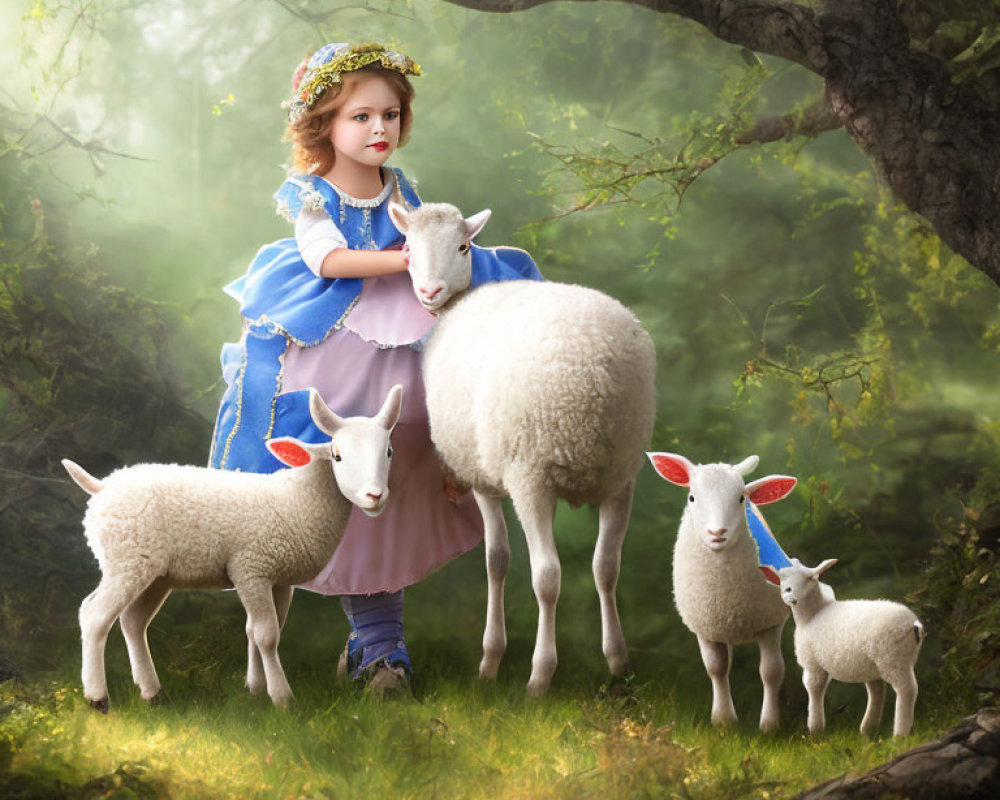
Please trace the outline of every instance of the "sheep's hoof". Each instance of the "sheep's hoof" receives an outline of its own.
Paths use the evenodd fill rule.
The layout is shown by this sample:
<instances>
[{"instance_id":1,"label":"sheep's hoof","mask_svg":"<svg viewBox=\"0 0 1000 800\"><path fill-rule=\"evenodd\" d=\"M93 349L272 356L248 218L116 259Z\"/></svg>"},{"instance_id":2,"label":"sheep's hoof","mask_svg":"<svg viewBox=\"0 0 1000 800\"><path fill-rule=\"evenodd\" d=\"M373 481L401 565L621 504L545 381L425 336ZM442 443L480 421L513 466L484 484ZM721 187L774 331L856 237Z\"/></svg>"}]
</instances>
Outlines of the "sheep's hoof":
<instances>
[{"instance_id":1,"label":"sheep's hoof","mask_svg":"<svg viewBox=\"0 0 1000 800\"><path fill-rule=\"evenodd\" d=\"M99 711L103 714L107 714L109 711L109 698L106 696L99 700L91 700L90 703L91 707Z\"/></svg>"},{"instance_id":2,"label":"sheep's hoof","mask_svg":"<svg viewBox=\"0 0 1000 800\"><path fill-rule=\"evenodd\" d=\"M164 705L168 702L165 693L161 690L152 696L146 699L146 702L149 707L159 707Z\"/></svg>"}]
</instances>

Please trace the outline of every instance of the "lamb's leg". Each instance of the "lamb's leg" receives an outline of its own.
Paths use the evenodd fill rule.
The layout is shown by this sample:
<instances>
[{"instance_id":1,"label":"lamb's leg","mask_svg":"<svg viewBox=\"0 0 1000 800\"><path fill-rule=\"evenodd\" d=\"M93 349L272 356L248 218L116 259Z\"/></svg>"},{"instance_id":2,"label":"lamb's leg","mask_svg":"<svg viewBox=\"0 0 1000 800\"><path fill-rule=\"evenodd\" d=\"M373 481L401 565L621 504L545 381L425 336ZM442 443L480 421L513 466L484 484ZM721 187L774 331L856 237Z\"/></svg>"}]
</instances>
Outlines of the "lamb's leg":
<instances>
[{"instance_id":1,"label":"lamb's leg","mask_svg":"<svg viewBox=\"0 0 1000 800\"><path fill-rule=\"evenodd\" d=\"M886 676L896 694L896 698L893 733L894 736L906 736L911 732L914 716L914 709L918 691L917 683L912 667L910 667L898 675Z\"/></svg>"},{"instance_id":2,"label":"lamb's leg","mask_svg":"<svg viewBox=\"0 0 1000 800\"><path fill-rule=\"evenodd\" d=\"M105 667L105 649L108 634L115 621L129 604L147 587L151 580L127 575L104 575L97 589L82 602L79 613L82 641L82 680L85 696L95 708L107 713L109 706Z\"/></svg>"},{"instance_id":3,"label":"lamb's leg","mask_svg":"<svg viewBox=\"0 0 1000 800\"><path fill-rule=\"evenodd\" d=\"M159 693L161 686L149 650L147 636L147 628L170 592L165 580L159 577L130 604L123 611L120 618L121 629L127 644L133 679L140 689L143 700L151 700Z\"/></svg>"},{"instance_id":4,"label":"lamb's leg","mask_svg":"<svg viewBox=\"0 0 1000 800\"><path fill-rule=\"evenodd\" d=\"M266 687L266 682L261 655L252 638L248 632L248 666L246 680L246 685L252 695L259 695ZM293 593L293 586L275 586L272 590L279 630L283 630Z\"/></svg>"},{"instance_id":5,"label":"lamb's leg","mask_svg":"<svg viewBox=\"0 0 1000 800\"><path fill-rule=\"evenodd\" d=\"M876 733L880 723L883 711L885 692L885 685L884 681L877 679L865 683L868 699L865 714L860 726L860 732L866 736L872 736Z\"/></svg>"},{"instance_id":6,"label":"lamb's leg","mask_svg":"<svg viewBox=\"0 0 1000 800\"><path fill-rule=\"evenodd\" d=\"M616 589L620 571L622 545L627 532L631 511L634 481L629 481L617 495L607 499L599 507L599 533L592 564L595 582L600 599L602 619L602 649L612 674L618 676L625 675L628 667L628 655L616 601Z\"/></svg>"},{"instance_id":7,"label":"lamb's leg","mask_svg":"<svg viewBox=\"0 0 1000 800\"><path fill-rule=\"evenodd\" d=\"M561 580L561 567L553 536L553 523L556 499L552 493L526 490L510 487L514 506L525 532L529 553L533 588L539 608L538 627L532 663L532 670L527 689L530 695L539 696L545 693L549 686L557 665L555 629L555 615Z\"/></svg>"},{"instance_id":8,"label":"lamb's leg","mask_svg":"<svg viewBox=\"0 0 1000 800\"><path fill-rule=\"evenodd\" d=\"M760 661L759 672L763 686L763 701L760 722L760 730L766 732L777 729L779 721L779 709L780 689L785 673L785 667L781 650L781 639L784 622L764 632L758 639L760 651Z\"/></svg>"},{"instance_id":9,"label":"lamb's leg","mask_svg":"<svg viewBox=\"0 0 1000 800\"><path fill-rule=\"evenodd\" d=\"M818 735L823 733L825 729L825 715L824 706L825 694L829 681L829 675L820 668L803 668L803 682L808 694L808 729L811 734Z\"/></svg>"},{"instance_id":10,"label":"lamb's leg","mask_svg":"<svg viewBox=\"0 0 1000 800\"><path fill-rule=\"evenodd\" d=\"M292 693L278 658L277 649L280 638L280 628L271 584L260 580L240 580L232 576L234 585L247 613L247 635L251 647L255 645L260 655L269 696L277 707L286 707L292 699Z\"/></svg>"},{"instance_id":11,"label":"lamb's leg","mask_svg":"<svg viewBox=\"0 0 1000 800\"><path fill-rule=\"evenodd\" d=\"M711 717L712 723L716 725L723 725L736 722L737 718L731 695L728 676L730 671L732 660L732 646L722 642L712 642L698 635L698 641L704 665L712 682L713 692L713 699Z\"/></svg>"},{"instance_id":12,"label":"lamb's leg","mask_svg":"<svg viewBox=\"0 0 1000 800\"><path fill-rule=\"evenodd\" d=\"M507 527L503 515L501 498L486 496L475 490L474 496L483 518L488 586L487 613L486 625L483 637L483 656L479 670L480 679L495 680L501 660L505 652L507 642L505 625L504 594L505 579L508 571L510 553Z\"/></svg>"},{"instance_id":13,"label":"lamb's leg","mask_svg":"<svg viewBox=\"0 0 1000 800\"><path fill-rule=\"evenodd\" d=\"M283 631L284 626L286 622L293 596L294 590L294 586L273 586L272 593L279 627L279 631Z\"/></svg>"}]
</instances>

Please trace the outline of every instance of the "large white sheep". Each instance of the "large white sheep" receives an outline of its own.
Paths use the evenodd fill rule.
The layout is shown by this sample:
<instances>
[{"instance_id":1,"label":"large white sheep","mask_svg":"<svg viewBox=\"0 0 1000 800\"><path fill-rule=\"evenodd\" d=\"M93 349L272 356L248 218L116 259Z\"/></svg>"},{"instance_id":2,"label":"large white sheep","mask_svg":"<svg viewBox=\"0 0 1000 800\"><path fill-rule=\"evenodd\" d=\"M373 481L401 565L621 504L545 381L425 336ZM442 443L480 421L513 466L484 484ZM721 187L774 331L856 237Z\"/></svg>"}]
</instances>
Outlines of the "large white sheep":
<instances>
[{"instance_id":1,"label":"large white sheep","mask_svg":"<svg viewBox=\"0 0 1000 800\"><path fill-rule=\"evenodd\" d=\"M556 667L555 612L562 570L552 532L557 499L599 505L599 532L592 566L602 612L602 649L613 675L626 673L627 655L615 598L623 542L630 517L634 479L651 436L655 410L655 355L652 341L634 314L617 301L593 289L573 285L520 281L486 284L462 295L471 283L471 240L487 222L488 210L466 220L454 205L427 204L408 212L396 204L389 210L395 225L406 235L414 292L424 306L441 317L424 351L423 370L432 439L447 469L460 485L471 487L484 518L488 588L487 617L479 676L494 679L507 644L502 594L509 561L509 545L500 499L509 495L526 535L539 618L528 693L538 696L547 690Z\"/></svg>"},{"instance_id":2,"label":"large white sheep","mask_svg":"<svg viewBox=\"0 0 1000 800\"><path fill-rule=\"evenodd\" d=\"M62 462L72 478L91 496L84 519L86 538L103 572L99 587L80 604L84 696L105 713L109 706L104 661L107 634L119 616L135 681L147 701L161 690L146 639L146 628L172 589L235 589L247 613L248 660L247 685L255 695L265 688L275 705L285 706L293 697L278 657L277 646L295 585L312 579L326 565L343 536L353 503L372 516L381 512L388 498L388 478L391 450L389 438L401 411L402 387L394 386L375 418L339 418L313 389L309 408L316 424L332 441L313 445L288 437L269 440L268 447L275 456L293 468L265 475L177 465L143 464L120 469L100 481L69 460Z\"/></svg>"},{"instance_id":3,"label":"large white sheep","mask_svg":"<svg viewBox=\"0 0 1000 800\"><path fill-rule=\"evenodd\" d=\"M748 529L747 504L761 505L783 499L794 487L797 479L787 476L768 476L744 485L744 476L756 469L759 459L753 455L736 465L722 464L695 465L683 456L670 453L649 453L650 460L660 476L674 484L688 489L688 501L679 526L673 561L673 587L675 603L684 624L697 636L703 662L713 685L712 722L718 725L737 721L729 684L733 645L756 640L760 651L760 675L764 690L760 724L761 731L773 730L779 722L779 693L785 670L781 649L781 634L789 613L767 576L773 573L761 563L759 545Z\"/></svg>"},{"instance_id":4,"label":"large white sheep","mask_svg":"<svg viewBox=\"0 0 1000 800\"><path fill-rule=\"evenodd\" d=\"M822 733L825 727L824 698L830 678L849 683L865 683L868 695L867 708L860 727L862 734L869 736L876 732L882 716L885 684L889 682L896 694L893 735L907 735L912 727L917 690L914 668L924 636L924 627L913 612L902 604L885 600L837 600L831 587L819 581L819 577L836 563L836 559L825 560L817 568L808 568L794 558L791 566L779 570L781 598L791 608L795 623L795 650L809 698L808 729L813 734Z\"/></svg>"}]
</instances>

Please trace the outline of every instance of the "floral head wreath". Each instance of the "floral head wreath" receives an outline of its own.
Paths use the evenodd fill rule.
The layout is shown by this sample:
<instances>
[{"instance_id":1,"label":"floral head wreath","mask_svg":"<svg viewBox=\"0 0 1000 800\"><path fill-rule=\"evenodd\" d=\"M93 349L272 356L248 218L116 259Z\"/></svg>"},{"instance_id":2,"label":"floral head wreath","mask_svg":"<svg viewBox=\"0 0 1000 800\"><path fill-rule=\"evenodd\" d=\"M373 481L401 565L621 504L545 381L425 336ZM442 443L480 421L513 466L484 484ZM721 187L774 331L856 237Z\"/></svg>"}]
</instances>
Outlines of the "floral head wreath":
<instances>
[{"instance_id":1,"label":"floral head wreath","mask_svg":"<svg viewBox=\"0 0 1000 800\"><path fill-rule=\"evenodd\" d=\"M288 111L289 119L292 123L312 107L327 88L341 82L342 73L357 71L366 66L377 63L386 69L392 70L404 75L421 76L421 67L404 54L376 43L353 44L347 43L329 43L320 48L298 66L293 76L293 94L291 99L282 104Z\"/></svg>"}]
</instances>

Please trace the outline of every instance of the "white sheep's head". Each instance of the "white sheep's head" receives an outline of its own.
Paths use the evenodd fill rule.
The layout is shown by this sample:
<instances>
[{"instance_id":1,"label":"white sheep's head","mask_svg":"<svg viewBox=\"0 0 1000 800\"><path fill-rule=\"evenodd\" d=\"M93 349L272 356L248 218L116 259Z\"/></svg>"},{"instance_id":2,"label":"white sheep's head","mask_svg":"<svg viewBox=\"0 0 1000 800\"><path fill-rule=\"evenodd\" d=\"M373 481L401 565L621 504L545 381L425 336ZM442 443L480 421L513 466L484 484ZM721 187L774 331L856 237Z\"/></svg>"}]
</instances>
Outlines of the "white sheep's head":
<instances>
[{"instance_id":1,"label":"white sheep's head","mask_svg":"<svg viewBox=\"0 0 1000 800\"><path fill-rule=\"evenodd\" d=\"M399 231L406 235L406 245L409 251L409 271L417 299L429 312L438 312L455 296L469 287L472 276L472 240L483 228L492 212L487 209L465 219L454 205L439 203L427 203L409 211L399 204L391 203L389 207L390 218Z\"/></svg>"},{"instance_id":2,"label":"white sheep's head","mask_svg":"<svg viewBox=\"0 0 1000 800\"><path fill-rule=\"evenodd\" d=\"M342 418L332 412L315 389L310 389L310 410L314 423L332 439L324 443L309 443L290 437L275 438L267 441L267 447L278 460L290 467L301 467L318 460L330 461L335 480L343 496L369 516L377 516L384 508L389 496L389 473L392 454L390 436L400 416L402 405L402 386L396 385L391 388L382 407L374 417L356 417Z\"/></svg>"},{"instance_id":3,"label":"white sheep's head","mask_svg":"<svg viewBox=\"0 0 1000 800\"><path fill-rule=\"evenodd\" d=\"M787 496L797 483L796 479L790 476L772 475L744 484L744 477L757 467L759 460L757 456L751 456L736 465L722 464L695 465L683 456L671 453L646 453L660 477L674 484L688 489L688 501L681 524L691 525L704 545L714 551L722 551L741 535L748 535L745 503L747 499L758 505L774 502Z\"/></svg>"},{"instance_id":4,"label":"white sheep's head","mask_svg":"<svg viewBox=\"0 0 1000 800\"><path fill-rule=\"evenodd\" d=\"M837 563L838 559L829 559L825 560L815 568L806 567L798 559L792 558L790 567L784 567L778 570L780 585L781 598L784 603L791 607L796 605L815 592L821 592L824 585L819 582L820 576Z\"/></svg>"}]
</instances>

